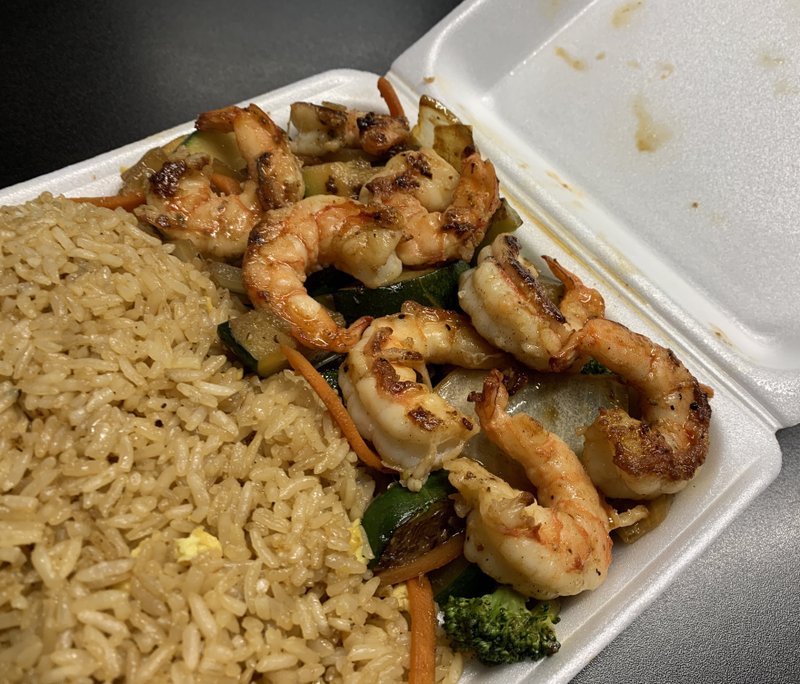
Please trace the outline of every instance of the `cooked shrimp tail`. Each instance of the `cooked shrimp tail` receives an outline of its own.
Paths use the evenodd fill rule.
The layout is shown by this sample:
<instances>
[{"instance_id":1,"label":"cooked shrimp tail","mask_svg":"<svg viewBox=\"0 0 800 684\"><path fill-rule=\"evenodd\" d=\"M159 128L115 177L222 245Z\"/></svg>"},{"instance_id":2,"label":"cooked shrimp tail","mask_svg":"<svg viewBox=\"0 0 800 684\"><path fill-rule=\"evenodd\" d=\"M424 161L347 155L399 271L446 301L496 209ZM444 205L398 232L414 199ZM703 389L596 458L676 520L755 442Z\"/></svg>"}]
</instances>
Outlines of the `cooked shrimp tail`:
<instances>
[{"instance_id":1,"label":"cooked shrimp tail","mask_svg":"<svg viewBox=\"0 0 800 684\"><path fill-rule=\"evenodd\" d=\"M482 429L489 439L522 465L537 494L516 490L472 460L463 457L447 463L451 482L459 491L468 509L465 555L498 581L509 584L525 595L543 599L576 594L584 590L596 588L604 581L611 559L610 526L606 510L596 490L577 457L561 439L544 429L536 420L525 414L510 416L507 412L508 396L499 371L493 370L487 375L482 392L471 395Z\"/></svg>"},{"instance_id":2,"label":"cooked shrimp tail","mask_svg":"<svg viewBox=\"0 0 800 684\"><path fill-rule=\"evenodd\" d=\"M268 115L254 103L245 108L231 106L201 113L195 123L197 130L233 131L241 153L247 164L249 177L257 183L260 201L265 210L279 208L297 201L303 197L305 189L300 162L290 149L287 135Z\"/></svg>"},{"instance_id":3,"label":"cooked shrimp tail","mask_svg":"<svg viewBox=\"0 0 800 684\"><path fill-rule=\"evenodd\" d=\"M544 255L541 257L548 266L551 272L564 286L565 290L558 307L565 319L567 324L571 329L576 330L583 326L591 318L603 317L605 313L605 304L603 298L597 290L585 286L579 277L566 269L554 258Z\"/></svg>"},{"instance_id":4,"label":"cooked shrimp tail","mask_svg":"<svg viewBox=\"0 0 800 684\"><path fill-rule=\"evenodd\" d=\"M460 276L459 302L481 334L498 347L514 355L519 361L536 370L550 370L550 359L561 350L572 332L592 318L604 315L604 301L599 292L587 286L576 276L550 257L543 257L553 273L566 287L560 303L552 301L539 280L539 273L531 262L521 255L521 244L514 235L501 234L479 254L477 266Z\"/></svg>"},{"instance_id":5,"label":"cooked shrimp tail","mask_svg":"<svg viewBox=\"0 0 800 684\"><path fill-rule=\"evenodd\" d=\"M602 409L598 417L585 433L585 444L582 459L593 480L606 495L618 498L642 499L679 491L694 477L707 455L711 412L707 391L668 348L663 347L615 322L597 318L589 321L571 337L560 353L553 360L554 371L576 366L588 358L593 358L619 376L638 392L641 417L635 419L621 409Z\"/></svg>"}]
</instances>

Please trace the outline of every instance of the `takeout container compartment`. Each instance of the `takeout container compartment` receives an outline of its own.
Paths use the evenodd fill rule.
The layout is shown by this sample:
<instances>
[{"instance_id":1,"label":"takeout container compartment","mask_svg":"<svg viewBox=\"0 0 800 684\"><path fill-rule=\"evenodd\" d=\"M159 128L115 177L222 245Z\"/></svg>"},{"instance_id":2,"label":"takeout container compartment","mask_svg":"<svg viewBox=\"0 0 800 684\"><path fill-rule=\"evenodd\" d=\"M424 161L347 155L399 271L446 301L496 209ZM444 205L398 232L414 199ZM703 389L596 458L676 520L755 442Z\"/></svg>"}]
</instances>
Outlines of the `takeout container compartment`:
<instances>
[{"instance_id":1,"label":"takeout container compartment","mask_svg":"<svg viewBox=\"0 0 800 684\"><path fill-rule=\"evenodd\" d=\"M596 591L563 600L559 653L544 661L498 669L469 667L463 680L489 682L566 682L634 618L780 471L781 455L774 431L800 421L800 284L793 267L800 251L793 207L800 206L800 180L795 147L800 119L800 80L784 66L799 55L800 14L787 3L769 0L756 11L743 3L570 0L524 3L507 0L465 2L394 62L388 75L413 119L420 93L429 93L473 126L481 152L496 165L503 193L526 220L519 233L528 256L552 255L605 295L608 316L672 349L700 380L714 388L710 454L700 474L676 499L666 522L632 546L616 545L608 580ZM111 194L119 187L119 171L135 162L146 150L193 129L190 123L0 192L0 204L22 203L45 191L73 196ZM360 108L382 107L376 88L377 74L335 69L251 99L286 126L291 102L329 100Z\"/></svg>"}]
</instances>

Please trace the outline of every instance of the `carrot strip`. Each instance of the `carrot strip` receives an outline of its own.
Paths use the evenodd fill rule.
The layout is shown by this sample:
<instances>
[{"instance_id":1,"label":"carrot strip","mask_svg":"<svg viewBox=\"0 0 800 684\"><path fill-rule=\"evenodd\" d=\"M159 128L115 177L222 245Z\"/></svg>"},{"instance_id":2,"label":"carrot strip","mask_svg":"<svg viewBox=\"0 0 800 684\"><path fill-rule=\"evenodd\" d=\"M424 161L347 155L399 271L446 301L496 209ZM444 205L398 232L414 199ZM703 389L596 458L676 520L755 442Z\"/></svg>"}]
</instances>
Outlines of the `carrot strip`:
<instances>
[{"instance_id":1,"label":"carrot strip","mask_svg":"<svg viewBox=\"0 0 800 684\"><path fill-rule=\"evenodd\" d=\"M111 196L89 197L74 197L66 198L76 202L89 203L97 206L111 209L122 208L127 211L131 211L145 202L145 196L141 193L130 193Z\"/></svg>"},{"instance_id":2,"label":"carrot strip","mask_svg":"<svg viewBox=\"0 0 800 684\"><path fill-rule=\"evenodd\" d=\"M404 111L401 103L393 86L389 80L384 77L379 77L378 82L378 89L389 110L390 115L394 117L404 117Z\"/></svg>"},{"instance_id":3,"label":"carrot strip","mask_svg":"<svg viewBox=\"0 0 800 684\"><path fill-rule=\"evenodd\" d=\"M436 618L436 612L432 589L427 576L423 575L407 581L407 586L411 624L410 634L411 640L411 646L409 672L409 684L433 684L435 680L435 656L436 640L435 636Z\"/></svg>"},{"instance_id":4,"label":"carrot strip","mask_svg":"<svg viewBox=\"0 0 800 684\"><path fill-rule=\"evenodd\" d=\"M377 574L382 584L387 585L399 584L442 567L459 557L463 553L464 539L464 534L458 534L405 564L384 570Z\"/></svg>"},{"instance_id":5,"label":"carrot strip","mask_svg":"<svg viewBox=\"0 0 800 684\"><path fill-rule=\"evenodd\" d=\"M326 407L360 460L366 465L376 470L387 471L380 459L367 445L359 433L355 424L337 394L304 356L300 352L285 345L281 345L280 349L287 359L293 370L306 379Z\"/></svg>"},{"instance_id":6,"label":"carrot strip","mask_svg":"<svg viewBox=\"0 0 800 684\"><path fill-rule=\"evenodd\" d=\"M235 195L241 193L241 187L239 183L236 179L221 173L212 173L210 177L210 182L213 188L217 191L227 195Z\"/></svg>"}]
</instances>

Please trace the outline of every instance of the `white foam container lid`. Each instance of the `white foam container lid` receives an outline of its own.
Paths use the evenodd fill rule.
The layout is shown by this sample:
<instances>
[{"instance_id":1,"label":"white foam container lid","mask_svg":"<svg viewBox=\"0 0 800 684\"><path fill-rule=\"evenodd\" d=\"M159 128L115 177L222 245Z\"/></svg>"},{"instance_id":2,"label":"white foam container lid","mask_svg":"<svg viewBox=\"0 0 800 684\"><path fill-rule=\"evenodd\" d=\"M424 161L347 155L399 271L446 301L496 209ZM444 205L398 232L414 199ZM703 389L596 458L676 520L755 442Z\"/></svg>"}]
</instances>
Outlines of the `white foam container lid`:
<instances>
[{"instance_id":1,"label":"white foam container lid","mask_svg":"<svg viewBox=\"0 0 800 684\"><path fill-rule=\"evenodd\" d=\"M474 127L480 150L497 165L502 191L526 220L519 232L528 255L551 254L604 294L609 316L673 349L698 378L715 389L710 452L700 475L678 496L665 523L630 547L617 545L608 579L597 591L564 600L558 632L562 650L541 662L493 669L470 665L463 680L489 682L567 682L665 588L666 584L777 476L782 462L775 429L800 422L800 281L794 272L800 245L800 165L796 151L800 122L800 48L800 6L780 0L765 0L756 8L744 3L578 0L478 0L464 3L394 62L389 74L410 114L423 91L439 99ZM115 193L121 172L147 150L194 128L187 124L0 192L0 204L21 203L45 191L75 196ZM380 107L375 74L337 69L252 99L285 126L291 102L329 100L363 108Z\"/></svg>"}]
</instances>

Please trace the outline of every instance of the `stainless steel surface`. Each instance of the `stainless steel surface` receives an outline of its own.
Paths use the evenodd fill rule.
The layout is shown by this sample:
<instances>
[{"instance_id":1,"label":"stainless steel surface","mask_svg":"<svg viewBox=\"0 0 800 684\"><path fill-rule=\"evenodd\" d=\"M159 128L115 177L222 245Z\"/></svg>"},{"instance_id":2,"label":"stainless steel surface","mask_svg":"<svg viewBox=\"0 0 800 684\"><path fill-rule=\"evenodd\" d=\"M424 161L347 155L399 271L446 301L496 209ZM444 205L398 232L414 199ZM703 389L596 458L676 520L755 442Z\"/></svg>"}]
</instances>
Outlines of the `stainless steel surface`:
<instances>
[{"instance_id":1,"label":"stainless steel surface","mask_svg":"<svg viewBox=\"0 0 800 684\"><path fill-rule=\"evenodd\" d=\"M75 2L69 3L8 2L4 6L4 40L0 43L5 97L0 112L0 187L29 179L191 119L201 110L242 100L331 68L351 67L383 74L397 56L458 3L454 2L357 2L128 3ZM785 464L777 480L657 600L575 678L575 682L793 682L800 681L800 514L800 425L778 433Z\"/></svg>"}]
</instances>

